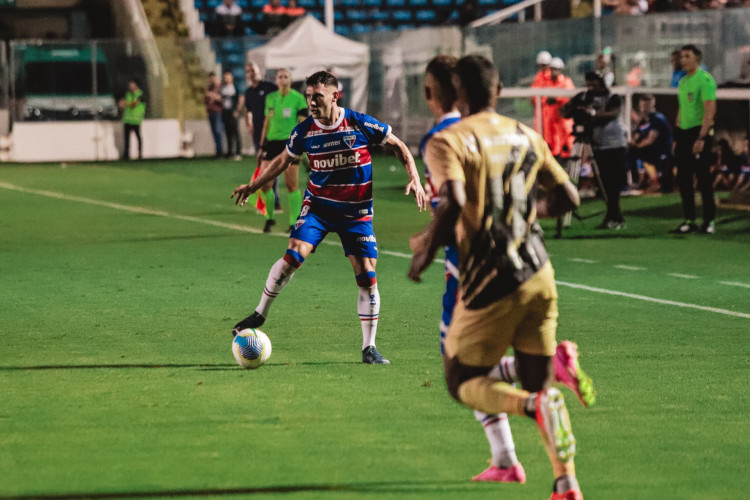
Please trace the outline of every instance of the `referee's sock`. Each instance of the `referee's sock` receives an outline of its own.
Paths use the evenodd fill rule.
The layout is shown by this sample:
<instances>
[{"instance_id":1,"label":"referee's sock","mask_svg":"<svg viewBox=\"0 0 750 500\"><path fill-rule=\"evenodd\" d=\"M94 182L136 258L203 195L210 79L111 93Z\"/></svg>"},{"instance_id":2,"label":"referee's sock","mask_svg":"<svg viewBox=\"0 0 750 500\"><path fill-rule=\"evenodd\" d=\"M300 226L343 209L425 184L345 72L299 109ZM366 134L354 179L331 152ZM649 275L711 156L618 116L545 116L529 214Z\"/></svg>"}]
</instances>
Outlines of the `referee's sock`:
<instances>
[{"instance_id":1,"label":"referee's sock","mask_svg":"<svg viewBox=\"0 0 750 500\"><path fill-rule=\"evenodd\" d=\"M271 220L275 220L275 196L273 190L269 189L268 191L261 194L266 205L266 219Z\"/></svg>"}]
</instances>

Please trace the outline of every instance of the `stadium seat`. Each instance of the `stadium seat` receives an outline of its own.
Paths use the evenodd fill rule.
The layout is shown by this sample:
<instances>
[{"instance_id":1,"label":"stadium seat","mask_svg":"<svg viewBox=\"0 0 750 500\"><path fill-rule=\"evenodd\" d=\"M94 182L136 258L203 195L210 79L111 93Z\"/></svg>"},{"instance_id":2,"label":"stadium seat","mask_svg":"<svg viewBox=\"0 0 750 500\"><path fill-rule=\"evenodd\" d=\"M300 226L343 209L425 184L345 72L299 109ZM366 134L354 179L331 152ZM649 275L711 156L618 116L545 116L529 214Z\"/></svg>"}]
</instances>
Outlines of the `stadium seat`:
<instances>
[{"instance_id":1,"label":"stadium seat","mask_svg":"<svg viewBox=\"0 0 750 500\"><path fill-rule=\"evenodd\" d=\"M241 19L243 23L247 23L252 21L254 18L254 17L253 13L248 12L244 12L241 16Z\"/></svg>"},{"instance_id":2,"label":"stadium seat","mask_svg":"<svg viewBox=\"0 0 750 500\"><path fill-rule=\"evenodd\" d=\"M377 32L392 31L391 27L387 25L382 24L378 24L374 26L374 31Z\"/></svg>"},{"instance_id":3,"label":"stadium seat","mask_svg":"<svg viewBox=\"0 0 750 500\"><path fill-rule=\"evenodd\" d=\"M352 24L352 33L357 34L365 33L369 33L371 31L370 26L362 24L357 23L353 23L355 24Z\"/></svg>"},{"instance_id":4,"label":"stadium seat","mask_svg":"<svg viewBox=\"0 0 750 500\"><path fill-rule=\"evenodd\" d=\"M392 17L395 21L402 22L407 22L412 20L412 15L411 11L407 10L393 10L392 13Z\"/></svg>"},{"instance_id":5,"label":"stadium seat","mask_svg":"<svg viewBox=\"0 0 750 500\"><path fill-rule=\"evenodd\" d=\"M350 30L348 26L342 24L339 24L335 25L334 30L337 34L344 36L346 36L350 34Z\"/></svg>"},{"instance_id":6,"label":"stadium seat","mask_svg":"<svg viewBox=\"0 0 750 500\"><path fill-rule=\"evenodd\" d=\"M334 13L334 21L335 21L339 22L343 20L343 13L339 10L335 10Z\"/></svg>"},{"instance_id":7,"label":"stadium seat","mask_svg":"<svg viewBox=\"0 0 750 500\"><path fill-rule=\"evenodd\" d=\"M411 23L406 23L402 24L398 24L394 27L398 30L414 30L416 29L416 25Z\"/></svg>"},{"instance_id":8,"label":"stadium seat","mask_svg":"<svg viewBox=\"0 0 750 500\"><path fill-rule=\"evenodd\" d=\"M254 8L262 9L268 2L268 0L251 0L251 6Z\"/></svg>"},{"instance_id":9,"label":"stadium seat","mask_svg":"<svg viewBox=\"0 0 750 500\"><path fill-rule=\"evenodd\" d=\"M316 0L299 0L299 6L309 9L316 8L317 4Z\"/></svg>"},{"instance_id":10,"label":"stadium seat","mask_svg":"<svg viewBox=\"0 0 750 500\"><path fill-rule=\"evenodd\" d=\"M311 15L319 21L323 22L324 21L324 17L322 13L316 10L317 11L307 11L309 12L307 13Z\"/></svg>"},{"instance_id":11,"label":"stadium seat","mask_svg":"<svg viewBox=\"0 0 750 500\"><path fill-rule=\"evenodd\" d=\"M479 5L482 6L492 6L496 5L497 1L498 0L478 0Z\"/></svg>"},{"instance_id":12,"label":"stadium seat","mask_svg":"<svg viewBox=\"0 0 750 500\"><path fill-rule=\"evenodd\" d=\"M247 36L253 36L258 34L252 28L248 26L247 25L244 29L244 35Z\"/></svg>"},{"instance_id":13,"label":"stadium seat","mask_svg":"<svg viewBox=\"0 0 750 500\"><path fill-rule=\"evenodd\" d=\"M383 2L382 0L364 0L364 5L368 7L378 7L382 6Z\"/></svg>"},{"instance_id":14,"label":"stadium seat","mask_svg":"<svg viewBox=\"0 0 750 500\"><path fill-rule=\"evenodd\" d=\"M215 9L216 7L222 3L222 0L206 0L206 6L211 9Z\"/></svg>"},{"instance_id":15,"label":"stadium seat","mask_svg":"<svg viewBox=\"0 0 750 500\"><path fill-rule=\"evenodd\" d=\"M434 7L442 7L451 6L453 2L453 0L432 0L432 3Z\"/></svg>"},{"instance_id":16,"label":"stadium seat","mask_svg":"<svg viewBox=\"0 0 750 500\"><path fill-rule=\"evenodd\" d=\"M376 10L372 10L369 14L369 19L372 21L384 21L388 19L390 14L386 11Z\"/></svg>"},{"instance_id":17,"label":"stadium seat","mask_svg":"<svg viewBox=\"0 0 750 500\"><path fill-rule=\"evenodd\" d=\"M422 7L427 5L429 1L425 0L409 0L409 5L413 7Z\"/></svg>"},{"instance_id":18,"label":"stadium seat","mask_svg":"<svg viewBox=\"0 0 750 500\"><path fill-rule=\"evenodd\" d=\"M360 0L340 0L340 5L347 7L358 7L360 4Z\"/></svg>"},{"instance_id":19,"label":"stadium seat","mask_svg":"<svg viewBox=\"0 0 750 500\"><path fill-rule=\"evenodd\" d=\"M424 22L427 21L431 21L435 20L436 15L434 10L420 10L415 12L415 20Z\"/></svg>"},{"instance_id":20,"label":"stadium seat","mask_svg":"<svg viewBox=\"0 0 750 500\"><path fill-rule=\"evenodd\" d=\"M348 19L352 21L365 21L368 17L367 11L362 10L354 9L350 9L346 11Z\"/></svg>"},{"instance_id":21,"label":"stadium seat","mask_svg":"<svg viewBox=\"0 0 750 500\"><path fill-rule=\"evenodd\" d=\"M405 6L406 4L406 0L384 0L386 1L386 5L392 7Z\"/></svg>"},{"instance_id":22,"label":"stadium seat","mask_svg":"<svg viewBox=\"0 0 750 500\"><path fill-rule=\"evenodd\" d=\"M205 23L209 20L209 17L206 11L200 11L199 14L199 21Z\"/></svg>"},{"instance_id":23,"label":"stadium seat","mask_svg":"<svg viewBox=\"0 0 750 500\"><path fill-rule=\"evenodd\" d=\"M204 0L194 0L194 5L195 9L199 10L203 8L204 8Z\"/></svg>"}]
</instances>

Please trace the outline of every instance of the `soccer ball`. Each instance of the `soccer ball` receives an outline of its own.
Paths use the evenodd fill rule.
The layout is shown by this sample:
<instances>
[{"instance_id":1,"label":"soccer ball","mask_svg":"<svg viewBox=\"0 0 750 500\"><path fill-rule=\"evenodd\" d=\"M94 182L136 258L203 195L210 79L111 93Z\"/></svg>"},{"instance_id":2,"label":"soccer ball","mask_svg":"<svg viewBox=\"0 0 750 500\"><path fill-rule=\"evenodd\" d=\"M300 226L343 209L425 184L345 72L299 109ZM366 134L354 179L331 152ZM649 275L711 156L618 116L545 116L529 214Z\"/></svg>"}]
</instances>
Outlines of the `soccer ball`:
<instances>
[{"instance_id":1,"label":"soccer ball","mask_svg":"<svg viewBox=\"0 0 750 500\"><path fill-rule=\"evenodd\" d=\"M263 365L271 355L272 347L269 337L263 332L256 329L249 328L239 332L234 338L232 344L232 351L235 358L239 365L246 369L256 369Z\"/></svg>"}]
</instances>

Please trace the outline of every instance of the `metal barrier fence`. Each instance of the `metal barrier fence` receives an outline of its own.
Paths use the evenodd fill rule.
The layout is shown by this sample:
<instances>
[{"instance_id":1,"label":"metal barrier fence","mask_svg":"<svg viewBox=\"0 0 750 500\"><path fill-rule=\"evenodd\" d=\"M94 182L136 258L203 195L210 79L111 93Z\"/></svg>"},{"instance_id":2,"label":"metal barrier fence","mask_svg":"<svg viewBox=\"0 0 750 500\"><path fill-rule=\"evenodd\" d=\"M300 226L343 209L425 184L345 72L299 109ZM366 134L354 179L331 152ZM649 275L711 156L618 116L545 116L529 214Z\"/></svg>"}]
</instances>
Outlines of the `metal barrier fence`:
<instances>
[{"instance_id":1,"label":"metal barrier fence","mask_svg":"<svg viewBox=\"0 0 750 500\"><path fill-rule=\"evenodd\" d=\"M535 72L535 55L544 49L566 61L565 71L581 87L584 73L593 68L595 56L609 46L617 85L624 83L629 72L637 67L643 86L667 90L671 76L670 51L691 42L704 49L703 63L720 84L750 87L750 8L725 10L561 20L518 24L509 23L464 30L457 27L440 27L398 32L370 33L357 38L370 46L368 109L364 110L394 125L396 132L407 138L418 133L431 119L422 99L423 73L428 60L440 52L454 55L482 52L498 64L505 89L528 87ZM9 122L91 120L114 121L118 119L117 102L124 96L129 79L139 79L147 97L147 118L171 118L183 121L205 119L203 96L208 71L230 70L234 75L239 92L244 90L244 64L247 51L266 42L262 37L202 40L157 39L150 41L128 40L97 40L84 43L60 42L14 41L0 51L0 134L7 133ZM531 103L521 98L501 102L501 111L533 124Z\"/></svg>"}]
</instances>

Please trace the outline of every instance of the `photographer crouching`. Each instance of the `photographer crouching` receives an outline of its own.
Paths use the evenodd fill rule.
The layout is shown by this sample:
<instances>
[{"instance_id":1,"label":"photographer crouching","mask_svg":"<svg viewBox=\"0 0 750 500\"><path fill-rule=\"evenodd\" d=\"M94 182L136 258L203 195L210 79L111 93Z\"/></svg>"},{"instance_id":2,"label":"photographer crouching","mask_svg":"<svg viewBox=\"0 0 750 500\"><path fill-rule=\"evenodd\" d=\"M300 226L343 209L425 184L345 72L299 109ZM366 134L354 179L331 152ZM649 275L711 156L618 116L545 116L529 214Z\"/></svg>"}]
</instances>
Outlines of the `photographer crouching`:
<instances>
[{"instance_id":1,"label":"photographer crouching","mask_svg":"<svg viewBox=\"0 0 750 500\"><path fill-rule=\"evenodd\" d=\"M574 119L574 134L577 142L590 143L598 169L607 200L607 210L604 220L596 229L609 229L620 230L625 228L625 222L620 206L621 191L626 181L625 161L627 142L625 129L620 120L621 100L620 96L611 92L606 86L603 79L598 73L592 71L586 73L585 77L587 90L578 94L559 109L561 117Z\"/></svg>"}]
</instances>

